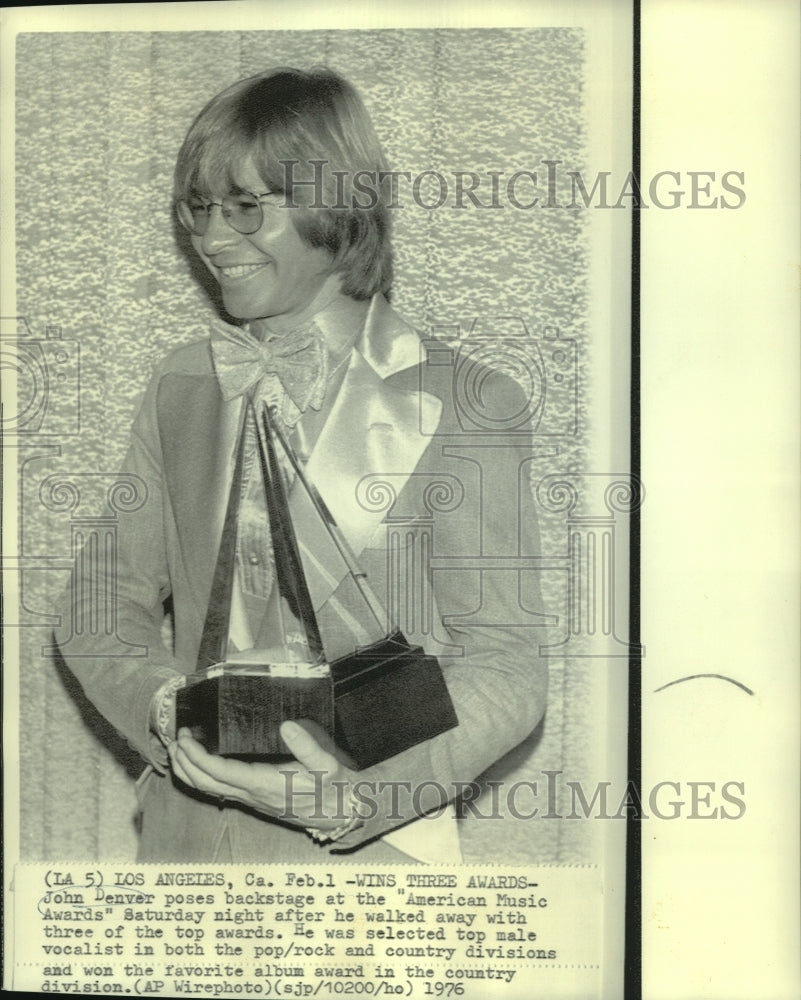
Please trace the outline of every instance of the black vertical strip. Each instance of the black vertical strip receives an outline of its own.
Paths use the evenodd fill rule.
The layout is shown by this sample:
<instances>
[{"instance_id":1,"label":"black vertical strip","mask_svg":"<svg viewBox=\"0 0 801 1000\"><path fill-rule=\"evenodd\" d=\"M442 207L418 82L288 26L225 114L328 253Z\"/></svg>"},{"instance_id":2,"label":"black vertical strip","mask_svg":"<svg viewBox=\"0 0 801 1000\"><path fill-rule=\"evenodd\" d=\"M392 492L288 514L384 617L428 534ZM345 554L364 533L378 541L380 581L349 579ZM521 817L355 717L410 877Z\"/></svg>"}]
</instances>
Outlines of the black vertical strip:
<instances>
[{"instance_id":1,"label":"black vertical strip","mask_svg":"<svg viewBox=\"0 0 801 1000\"><path fill-rule=\"evenodd\" d=\"M630 518L629 597L629 640L631 647L628 675L628 787L636 792L636 801L641 802L641 665L640 642L640 529L639 504L635 503ZM627 820L626 863L626 887L624 1000L640 1000L642 993L642 882L641 819L636 810L629 810ZM640 307L640 211L636 201L632 211L630 312L631 318L630 453L632 490L638 495L641 469L640 430ZM636 185L635 190L640 191L641 150L640 143L641 113L641 0L633 0L632 103L632 171Z\"/></svg>"}]
</instances>

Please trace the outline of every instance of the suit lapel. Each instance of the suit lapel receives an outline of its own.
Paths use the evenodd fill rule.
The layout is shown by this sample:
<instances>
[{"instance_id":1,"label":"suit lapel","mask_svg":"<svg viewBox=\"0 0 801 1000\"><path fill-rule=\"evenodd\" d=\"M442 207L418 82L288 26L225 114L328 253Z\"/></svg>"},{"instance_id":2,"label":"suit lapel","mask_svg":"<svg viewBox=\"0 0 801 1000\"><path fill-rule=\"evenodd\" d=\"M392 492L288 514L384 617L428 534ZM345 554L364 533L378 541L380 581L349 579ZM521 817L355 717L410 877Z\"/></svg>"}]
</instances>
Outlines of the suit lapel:
<instances>
[{"instance_id":1,"label":"suit lapel","mask_svg":"<svg viewBox=\"0 0 801 1000\"><path fill-rule=\"evenodd\" d=\"M372 301L362 337L354 348L343 383L309 458L307 471L357 558L375 533L391 506L389 490L397 497L415 469L438 426L442 409L441 401L429 394L397 389L385 380L394 373L419 364L419 338L390 308L382 296ZM310 513L310 506L298 489L293 494L293 517L297 526L314 606L319 609L335 590L347 571L319 520ZM380 478L387 475L386 489L376 481L372 492L367 491L368 477Z\"/></svg>"},{"instance_id":2,"label":"suit lapel","mask_svg":"<svg viewBox=\"0 0 801 1000\"><path fill-rule=\"evenodd\" d=\"M181 556L192 593L202 615L206 614L234 470L235 455L242 417L242 397L226 402L222 399L215 374L166 373L160 382L157 403L166 482L175 520Z\"/></svg>"}]
</instances>

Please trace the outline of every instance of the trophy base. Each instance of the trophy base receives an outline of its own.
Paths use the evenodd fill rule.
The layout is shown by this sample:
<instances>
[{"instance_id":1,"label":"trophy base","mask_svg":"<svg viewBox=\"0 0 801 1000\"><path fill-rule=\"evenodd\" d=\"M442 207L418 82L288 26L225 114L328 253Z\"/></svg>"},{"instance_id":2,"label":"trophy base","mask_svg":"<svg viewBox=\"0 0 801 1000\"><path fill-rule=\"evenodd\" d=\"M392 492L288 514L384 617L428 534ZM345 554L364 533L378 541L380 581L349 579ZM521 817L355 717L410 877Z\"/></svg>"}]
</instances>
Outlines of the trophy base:
<instances>
[{"instance_id":1,"label":"trophy base","mask_svg":"<svg viewBox=\"0 0 801 1000\"><path fill-rule=\"evenodd\" d=\"M331 734L334 728L333 697L331 675L312 677L273 676L266 667L264 672L252 672L241 674L226 670L205 679L192 680L178 692L176 704L176 729L187 727L208 752L223 756L262 759L292 756L280 735L280 726L283 721L298 719L311 719Z\"/></svg>"},{"instance_id":2,"label":"trophy base","mask_svg":"<svg viewBox=\"0 0 801 1000\"><path fill-rule=\"evenodd\" d=\"M437 657L426 655L421 646L411 646L400 631L383 640L331 663L336 721L335 743L348 753L358 770L372 766L457 726L458 720Z\"/></svg>"},{"instance_id":3,"label":"trophy base","mask_svg":"<svg viewBox=\"0 0 801 1000\"><path fill-rule=\"evenodd\" d=\"M235 663L214 667L211 676L192 678L177 694L176 725L190 729L194 737L211 753L254 760L291 756L278 731L283 721L309 719L321 726L348 757L357 771L365 769L459 725L437 658L425 654L420 646L411 646L400 631L385 639L332 662L329 668L314 667L315 676L276 676L268 666L243 668Z\"/></svg>"}]
</instances>

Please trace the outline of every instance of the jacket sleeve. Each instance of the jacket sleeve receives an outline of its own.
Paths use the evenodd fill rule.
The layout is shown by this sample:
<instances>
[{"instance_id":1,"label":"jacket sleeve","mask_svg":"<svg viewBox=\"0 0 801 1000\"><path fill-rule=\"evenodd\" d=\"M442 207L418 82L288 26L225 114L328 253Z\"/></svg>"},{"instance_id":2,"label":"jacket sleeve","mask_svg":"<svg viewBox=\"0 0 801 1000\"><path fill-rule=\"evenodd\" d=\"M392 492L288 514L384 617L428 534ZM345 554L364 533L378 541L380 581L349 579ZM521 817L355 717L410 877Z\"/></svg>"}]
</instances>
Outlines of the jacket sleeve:
<instances>
[{"instance_id":1,"label":"jacket sleeve","mask_svg":"<svg viewBox=\"0 0 801 1000\"><path fill-rule=\"evenodd\" d=\"M66 593L61 597L61 626L54 637L66 664L79 681L87 697L144 759L163 771L167 758L162 746L149 728L153 696L165 683L184 673L163 642L164 601L170 593L162 504L163 492L162 464L155 416L155 397L160 369L150 382L133 425L130 443L121 471L134 485L135 495L124 511L105 512L116 521L116 556L111 560L88 544L77 554Z\"/></svg>"},{"instance_id":2,"label":"jacket sleeve","mask_svg":"<svg viewBox=\"0 0 801 1000\"><path fill-rule=\"evenodd\" d=\"M496 569L505 556L540 554L533 493L529 480L532 436L526 432L515 438L495 437L494 460L472 476L464 475L465 490L472 490L444 533L447 558L463 557L475 567L477 552L486 558L488 570L433 571L433 589L444 629L451 642L464 648L464 656L442 661L444 675L459 721L459 726L358 774L356 793L360 813L367 818L363 826L338 841L334 849L346 849L396 828L464 793L473 780L531 733L544 715L547 692L547 661L537 653L545 622L537 573L530 569ZM504 376L497 380L499 391L521 393L516 384ZM486 446L466 451L479 459L488 452ZM448 456L447 446L438 453Z\"/></svg>"}]
</instances>

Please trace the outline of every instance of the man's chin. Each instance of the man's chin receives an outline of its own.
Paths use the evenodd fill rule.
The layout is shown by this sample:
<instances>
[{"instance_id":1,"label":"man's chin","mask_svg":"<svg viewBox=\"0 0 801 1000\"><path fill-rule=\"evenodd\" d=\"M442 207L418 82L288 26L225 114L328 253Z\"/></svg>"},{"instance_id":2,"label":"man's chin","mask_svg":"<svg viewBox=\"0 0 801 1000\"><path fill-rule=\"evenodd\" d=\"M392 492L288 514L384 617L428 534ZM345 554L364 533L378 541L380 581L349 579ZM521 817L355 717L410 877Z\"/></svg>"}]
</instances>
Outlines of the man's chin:
<instances>
[{"instance_id":1,"label":"man's chin","mask_svg":"<svg viewBox=\"0 0 801 1000\"><path fill-rule=\"evenodd\" d=\"M222 299L225 310L232 317L238 320L245 322L263 318L263 310L259 310L252 307L248 307L235 297L223 294Z\"/></svg>"}]
</instances>

